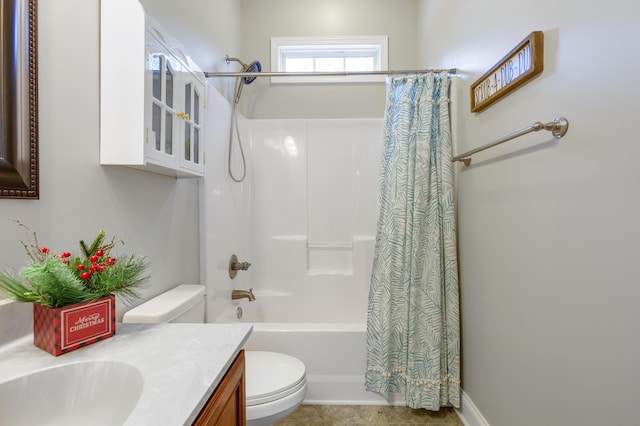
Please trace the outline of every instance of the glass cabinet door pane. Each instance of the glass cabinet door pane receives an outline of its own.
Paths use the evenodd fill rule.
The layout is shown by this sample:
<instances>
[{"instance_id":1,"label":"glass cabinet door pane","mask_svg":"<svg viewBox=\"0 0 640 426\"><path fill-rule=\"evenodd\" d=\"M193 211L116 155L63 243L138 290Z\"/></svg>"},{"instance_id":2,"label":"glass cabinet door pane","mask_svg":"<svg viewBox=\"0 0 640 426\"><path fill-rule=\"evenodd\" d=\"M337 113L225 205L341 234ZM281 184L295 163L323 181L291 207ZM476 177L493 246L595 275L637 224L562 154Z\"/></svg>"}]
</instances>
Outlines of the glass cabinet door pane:
<instances>
[{"instance_id":1,"label":"glass cabinet door pane","mask_svg":"<svg viewBox=\"0 0 640 426\"><path fill-rule=\"evenodd\" d=\"M165 152L170 155L172 155L172 147L173 125L173 114L168 111L165 114Z\"/></svg>"},{"instance_id":2,"label":"glass cabinet door pane","mask_svg":"<svg viewBox=\"0 0 640 426\"><path fill-rule=\"evenodd\" d=\"M153 76L152 81L152 93L154 98L161 100L162 86L162 74L161 76L163 58L159 56L153 56L151 62L152 72Z\"/></svg>"},{"instance_id":3,"label":"glass cabinet door pane","mask_svg":"<svg viewBox=\"0 0 640 426\"><path fill-rule=\"evenodd\" d=\"M154 134L154 138L155 148L157 151L161 151L161 127L162 111L161 107L154 103L152 107L152 130Z\"/></svg>"},{"instance_id":4,"label":"glass cabinet door pane","mask_svg":"<svg viewBox=\"0 0 640 426\"><path fill-rule=\"evenodd\" d=\"M192 87L191 83L190 83L185 86L185 113L190 116L191 114L191 94L192 90L191 87Z\"/></svg>"},{"instance_id":5,"label":"glass cabinet door pane","mask_svg":"<svg viewBox=\"0 0 640 426\"><path fill-rule=\"evenodd\" d=\"M195 124L200 124L199 118L200 106L200 97L197 91L198 90L194 90L194 115L193 120Z\"/></svg>"},{"instance_id":6,"label":"glass cabinet door pane","mask_svg":"<svg viewBox=\"0 0 640 426\"><path fill-rule=\"evenodd\" d=\"M185 149L184 156L185 160L190 161L191 159L191 146L190 142L191 130L191 125L189 122L185 122Z\"/></svg>"},{"instance_id":7,"label":"glass cabinet door pane","mask_svg":"<svg viewBox=\"0 0 640 426\"><path fill-rule=\"evenodd\" d=\"M200 128L194 127L194 135L193 148L194 152L193 157L193 162L197 164L199 163L199 132Z\"/></svg>"},{"instance_id":8,"label":"glass cabinet door pane","mask_svg":"<svg viewBox=\"0 0 640 426\"><path fill-rule=\"evenodd\" d=\"M173 108L173 74L167 62L165 73L166 77L166 87L165 102L168 107Z\"/></svg>"}]
</instances>

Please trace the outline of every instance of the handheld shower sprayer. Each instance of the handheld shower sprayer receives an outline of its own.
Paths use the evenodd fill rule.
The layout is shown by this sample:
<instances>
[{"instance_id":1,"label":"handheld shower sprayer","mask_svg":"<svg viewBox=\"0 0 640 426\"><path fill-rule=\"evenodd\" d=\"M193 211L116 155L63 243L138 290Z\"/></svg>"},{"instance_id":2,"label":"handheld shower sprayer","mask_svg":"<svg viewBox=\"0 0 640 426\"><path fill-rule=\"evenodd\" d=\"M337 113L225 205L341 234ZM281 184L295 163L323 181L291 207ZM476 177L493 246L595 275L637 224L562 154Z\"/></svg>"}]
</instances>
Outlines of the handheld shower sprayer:
<instances>
[{"instance_id":1,"label":"handheld shower sprayer","mask_svg":"<svg viewBox=\"0 0 640 426\"><path fill-rule=\"evenodd\" d=\"M236 84L235 95L232 107L232 114L230 126L228 154L228 172L233 181L238 182L238 183L243 181L246 175L246 163L239 131L238 129L237 114L237 107L242 93L242 89L245 84L251 84L256 78L256 76L247 76L245 77L237 77ZM234 128L235 124L235 131L238 138L238 142L243 164L243 174L239 179L234 176L231 167L231 154ZM242 67L241 72L249 72L253 73L257 72L261 72L261 63L256 60L248 64L245 63L237 58L226 55L225 58L226 63L235 62L239 63Z\"/></svg>"}]
</instances>

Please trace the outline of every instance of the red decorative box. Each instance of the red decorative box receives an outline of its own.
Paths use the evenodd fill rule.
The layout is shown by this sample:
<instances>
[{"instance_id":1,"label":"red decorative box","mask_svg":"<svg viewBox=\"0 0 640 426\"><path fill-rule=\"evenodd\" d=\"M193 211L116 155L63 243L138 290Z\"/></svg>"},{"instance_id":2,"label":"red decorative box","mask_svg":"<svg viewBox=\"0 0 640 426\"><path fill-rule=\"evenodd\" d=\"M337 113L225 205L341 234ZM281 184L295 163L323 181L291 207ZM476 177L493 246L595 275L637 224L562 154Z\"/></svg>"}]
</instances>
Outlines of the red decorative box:
<instances>
[{"instance_id":1,"label":"red decorative box","mask_svg":"<svg viewBox=\"0 0 640 426\"><path fill-rule=\"evenodd\" d=\"M34 327L34 345L56 356L63 354L113 336L116 330L115 317L115 296L111 295L93 301L57 308L52 308L33 303Z\"/></svg>"}]
</instances>

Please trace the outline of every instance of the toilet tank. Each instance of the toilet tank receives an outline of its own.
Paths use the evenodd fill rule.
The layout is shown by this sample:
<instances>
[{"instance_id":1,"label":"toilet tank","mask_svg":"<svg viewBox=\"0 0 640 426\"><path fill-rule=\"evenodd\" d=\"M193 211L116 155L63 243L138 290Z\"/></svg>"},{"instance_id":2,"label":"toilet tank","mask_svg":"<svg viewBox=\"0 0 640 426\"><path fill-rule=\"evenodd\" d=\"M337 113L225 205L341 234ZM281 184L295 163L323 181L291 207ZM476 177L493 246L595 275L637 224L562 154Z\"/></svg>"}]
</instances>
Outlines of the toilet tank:
<instances>
[{"instance_id":1,"label":"toilet tank","mask_svg":"<svg viewBox=\"0 0 640 426\"><path fill-rule=\"evenodd\" d=\"M122 320L123 323L164 323L168 322L183 323L203 323L205 310L205 291L204 286L200 285L182 284L147 301L125 313Z\"/></svg>"}]
</instances>

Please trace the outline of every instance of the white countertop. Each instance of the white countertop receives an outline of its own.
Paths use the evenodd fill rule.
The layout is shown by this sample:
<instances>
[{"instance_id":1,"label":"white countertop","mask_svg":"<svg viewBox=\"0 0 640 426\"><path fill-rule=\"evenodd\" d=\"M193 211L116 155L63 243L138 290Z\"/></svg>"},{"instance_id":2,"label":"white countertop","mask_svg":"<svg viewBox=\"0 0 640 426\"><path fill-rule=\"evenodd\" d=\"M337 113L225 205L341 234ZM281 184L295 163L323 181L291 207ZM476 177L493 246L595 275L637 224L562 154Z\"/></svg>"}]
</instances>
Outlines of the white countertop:
<instances>
[{"instance_id":1,"label":"white countertop","mask_svg":"<svg viewBox=\"0 0 640 426\"><path fill-rule=\"evenodd\" d=\"M191 425L204 405L219 383L244 344L252 330L251 324L244 323L230 324L127 324L118 323L115 336L98 343L55 357L33 345L32 336L18 340L11 344L0 347L0 383L41 369L58 365L95 360L121 361L138 368L143 375L144 383L141 398L124 425L165 425L169 426Z\"/></svg>"}]
</instances>

